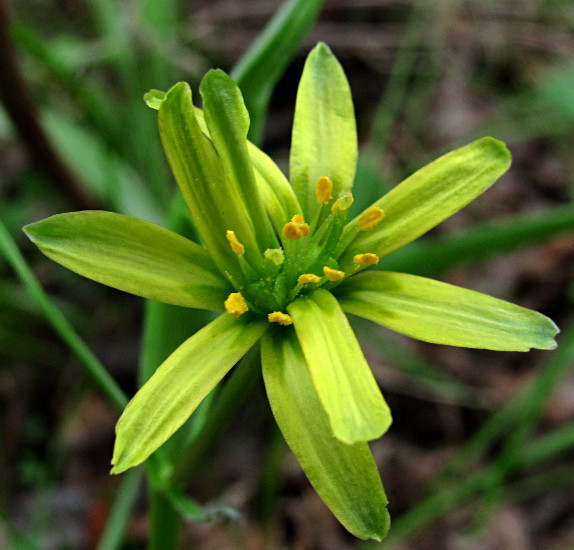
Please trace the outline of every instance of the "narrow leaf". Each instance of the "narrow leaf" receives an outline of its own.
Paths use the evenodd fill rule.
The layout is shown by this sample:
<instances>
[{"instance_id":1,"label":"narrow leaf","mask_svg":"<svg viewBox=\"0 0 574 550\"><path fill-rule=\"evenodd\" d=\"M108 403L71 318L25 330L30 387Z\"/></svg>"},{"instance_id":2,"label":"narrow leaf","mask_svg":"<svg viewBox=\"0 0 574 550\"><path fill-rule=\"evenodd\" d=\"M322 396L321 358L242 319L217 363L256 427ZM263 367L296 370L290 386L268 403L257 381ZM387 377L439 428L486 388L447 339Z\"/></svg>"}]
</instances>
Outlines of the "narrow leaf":
<instances>
[{"instance_id":1,"label":"narrow leaf","mask_svg":"<svg viewBox=\"0 0 574 550\"><path fill-rule=\"evenodd\" d=\"M465 206L486 190L509 168L511 160L510 155L503 143L492 138L486 137L449 153L420 169L372 205L385 211L385 219L373 229L359 232L358 225L359 216L346 227L342 238L353 238L340 261L344 269L351 265L354 254L369 252L377 254L381 258L419 237Z\"/></svg>"},{"instance_id":2,"label":"narrow leaf","mask_svg":"<svg viewBox=\"0 0 574 550\"><path fill-rule=\"evenodd\" d=\"M330 420L332 430L338 439L348 444L375 439L381 436L391 424L391 415L345 315L333 295L324 290L320 289L308 295L295 300L287 308L294 321L294 325L315 386L321 402Z\"/></svg>"},{"instance_id":3,"label":"narrow leaf","mask_svg":"<svg viewBox=\"0 0 574 550\"><path fill-rule=\"evenodd\" d=\"M274 416L287 442L315 489L340 522L354 535L362 539L373 538L381 541L389 527L390 520L386 509L387 501L376 466L367 443L345 444L333 436L328 418L320 402L301 348L292 330L280 328L266 334L262 342L262 358L264 382Z\"/></svg>"},{"instance_id":4,"label":"narrow leaf","mask_svg":"<svg viewBox=\"0 0 574 550\"><path fill-rule=\"evenodd\" d=\"M142 462L174 433L187 419L207 395L234 365L264 333L268 326L268 322L237 319L224 313L183 343L157 370L147 383L141 388L127 406L116 427L116 442L112 461L114 473L119 473Z\"/></svg>"},{"instance_id":5,"label":"narrow leaf","mask_svg":"<svg viewBox=\"0 0 574 550\"><path fill-rule=\"evenodd\" d=\"M539 313L484 294L418 276L388 272L366 272L350 279L338 288L336 292L342 308L346 311L376 322L395 331L423 341L456 346L508 351L527 351L532 348L551 349L557 347L553 337L560 331L550 319Z\"/></svg>"},{"instance_id":6,"label":"narrow leaf","mask_svg":"<svg viewBox=\"0 0 574 550\"><path fill-rule=\"evenodd\" d=\"M305 64L297 95L290 160L290 180L304 212L308 218L317 206L315 194L315 183L321 176L328 176L333 182L333 197L337 197L340 191L351 189L356 169L357 155L357 138L354 111L349 85L342 68L337 60L325 44L320 43L309 55Z\"/></svg>"},{"instance_id":7,"label":"narrow leaf","mask_svg":"<svg viewBox=\"0 0 574 550\"><path fill-rule=\"evenodd\" d=\"M229 293L231 286L218 272L207 251L195 243L161 227L137 218L103 211L85 211L56 215L27 226L23 229L31 240L50 258L71 270L93 280L132 294L180 306L219 310L223 309L223 302Z\"/></svg>"}]
</instances>

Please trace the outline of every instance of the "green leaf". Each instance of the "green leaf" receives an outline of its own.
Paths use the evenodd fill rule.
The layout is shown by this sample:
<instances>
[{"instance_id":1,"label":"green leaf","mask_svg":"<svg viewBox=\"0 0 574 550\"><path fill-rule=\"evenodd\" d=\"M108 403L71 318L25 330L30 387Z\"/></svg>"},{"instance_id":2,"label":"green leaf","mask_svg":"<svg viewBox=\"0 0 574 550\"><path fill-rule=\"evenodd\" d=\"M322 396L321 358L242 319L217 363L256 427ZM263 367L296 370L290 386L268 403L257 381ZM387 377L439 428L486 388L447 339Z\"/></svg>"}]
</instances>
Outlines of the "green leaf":
<instances>
[{"instance_id":1,"label":"green leaf","mask_svg":"<svg viewBox=\"0 0 574 550\"><path fill-rule=\"evenodd\" d=\"M574 231L574 202L569 204L531 213L514 215L475 225L463 231L429 239L422 239L403 248L383 260L376 268L386 271L398 271L427 276L443 272L458 266L480 261L511 251L533 246L541 242L547 241L558 235Z\"/></svg>"},{"instance_id":2,"label":"green leaf","mask_svg":"<svg viewBox=\"0 0 574 550\"><path fill-rule=\"evenodd\" d=\"M315 193L315 183L319 177L328 176L333 182L333 197L337 197L341 190L351 190L355 173L357 160L357 137L353 105L349 85L342 68L337 60L325 44L320 43L312 51L306 60L297 95L290 160L290 180L301 205L305 216L309 218L318 206Z\"/></svg>"},{"instance_id":3,"label":"green leaf","mask_svg":"<svg viewBox=\"0 0 574 550\"><path fill-rule=\"evenodd\" d=\"M347 444L376 439L386 431L391 423L391 415L347 319L335 298L327 290L319 289L308 295L299 298L286 307L291 316L315 386L321 402L330 420L332 431L338 439Z\"/></svg>"},{"instance_id":4,"label":"green leaf","mask_svg":"<svg viewBox=\"0 0 574 550\"><path fill-rule=\"evenodd\" d=\"M203 79L200 89L203 100L203 111L210 137L216 149L225 173L253 227L262 251L278 244L264 209L256 182L252 163L247 147L247 134L249 126L249 115L245 107L240 90L230 77L222 70L210 70Z\"/></svg>"},{"instance_id":5,"label":"green leaf","mask_svg":"<svg viewBox=\"0 0 574 550\"><path fill-rule=\"evenodd\" d=\"M284 73L285 69L299 48L304 38L315 22L321 10L324 0L291 0L283 3L258 37L245 53L234 68L231 74L243 92L244 98L251 117L250 139L259 142L264 120L265 112L275 85Z\"/></svg>"},{"instance_id":6,"label":"green leaf","mask_svg":"<svg viewBox=\"0 0 574 550\"><path fill-rule=\"evenodd\" d=\"M417 339L438 344L506 351L527 351L532 348L543 349L555 349L554 336L560 331L550 319L539 313L484 294L418 276L388 272L367 272L351 278L337 289L337 296L344 311L369 319L395 331Z\"/></svg>"},{"instance_id":7,"label":"green leaf","mask_svg":"<svg viewBox=\"0 0 574 550\"><path fill-rule=\"evenodd\" d=\"M180 306L219 310L223 309L223 302L231 290L229 283L219 274L206 250L195 243L161 227L137 218L103 211L84 211L56 215L25 227L24 231L45 255L76 273L112 287L141 296Z\"/></svg>"},{"instance_id":8,"label":"green leaf","mask_svg":"<svg viewBox=\"0 0 574 550\"><path fill-rule=\"evenodd\" d=\"M116 427L116 441L112 463L114 467L111 473L120 473L142 462L174 433L187 419L207 395L234 365L263 334L270 324L265 321L251 321L247 318L236 319L224 313L183 343L157 370L147 383L141 388L127 406Z\"/></svg>"},{"instance_id":9,"label":"green leaf","mask_svg":"<svg viewBox=\"0 0 574 550\"><path fill-rule=\"evenodd\" d=\"M419 237L465 206L486 190L509 168L511 160L510 154L503 143L490 137L486 137L444 155L416 172L372 205L385 211L385 219L373 229L366 231L359 231L358 224L359 216L347 225L341 239L353 238L340 260L343 271L351 266L354 255L367 252L376 254L381 258Z\"/></svg>"},{"instance_id":10,"label":"green leaf","mask_svg":"<svg viewBox=\"0 0 574 550\"><path fill-rule=\"evenodd\" d=\"M193 105L191 91L186 83L180 82L171 88L159 107L159 127L163 146L176 180L202 239L219 269L231 278L238 287L243 276L236 258L232 252L226 237L226 230L231 230L235 232L240 242L245 245L245 256L253 264L260 262L262 257L252 224L234 188L227 179L221 162L210 139L202 130Z\"/></svg>"},{"instance_id":11,"label":"green leaf","mask_svg":"<svg viewBox=\"0 0 574 550\"><path fill-rule=\"evenodd\" d=\"M333 437L328 418L322 406L310 375L304 355L292 330L281 327L267 333L262 340L262 358L265 387L274 416L287 442L316 491L342 524L354 535L363 539L371 538L381 540L388 530L390 522L389 515L386 509L387 501L376 466L367 443L346 444Z\"/></svg>"}]
</instances>

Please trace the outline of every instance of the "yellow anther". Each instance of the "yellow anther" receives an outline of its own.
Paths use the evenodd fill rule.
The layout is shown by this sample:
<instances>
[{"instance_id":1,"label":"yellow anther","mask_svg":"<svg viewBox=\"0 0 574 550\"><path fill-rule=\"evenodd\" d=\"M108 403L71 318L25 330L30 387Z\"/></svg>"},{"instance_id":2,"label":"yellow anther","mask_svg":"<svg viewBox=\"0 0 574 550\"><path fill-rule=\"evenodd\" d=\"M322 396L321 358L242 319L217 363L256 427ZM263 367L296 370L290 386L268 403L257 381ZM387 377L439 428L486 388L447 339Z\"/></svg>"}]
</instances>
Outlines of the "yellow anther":
<instances>
[{"instance_id":1,"label":"yellow anther","mask_svg":"<svg viewBox=\"0 0 574 550\"><path fill-rule=\"evenodd\" d=\"M384 217L384 213L383 210L377 207L371 207L362 214L359 219L359 226L360 230L365 231L372 229L382 221Z\"/></svg>"},{"instance_id":2,"label":"yellow anther","mask_svg":"<svg viewBox=\"0 0 574 550\"><path fill-rule=\"evenodd\" d=\"M303 215L298 214L293 216L292 220L286 224L283 228L282 232L283 236L291 240L296 240L305 236L309 235L309 228L308 224L304 222Z\"/></svg>"},{"instance_id":3,"label":"yellow anther","mask_svg":"<svg viewBox=\"0 0 574 550\"><path fill-rule=\"evenodd\" d=\"M366 253L362 254L358 254L354 256L353 261L355 264L366 265L368 266L376 264L379 262L379 258L376 254L370 253Z\"/></svg>"},{"instance_id":4,"label":"yellow anther","mask_svg":"<svg viewBox=\"0 0 574 550\"><path fill-rule=\"evenodd\" d=\"M327 266L324 266L323 269L325 275L329 281L338 281L344 278L345 276L345 272L339 270L333 269Z\"/></svg>"},{"instance_id":5,"label":"yellow anther","mask_svg":"<svg viewBox=\"0 0 574 550\"><path fill-rule=\"evenodd\" d=\"M297 282L301 285L309 283L316 283L320 282L321 278L321 277L316 275L312 273L305 273L307 274L303 274L298 278Z\"/></svg>"},{"instance_id":6,"label":"yellow anther","mask_svg":"<svg viewBox=\"0 0 574 550\"><path fill-rule=\"evenodd\" d=\"M290 315L277 311L268 314L268 318L269 322L275 322L285 326L293 324L293 320Z\"/></svg>"},{"instance_id":7,"label":"yellow anther","mask_svg":"<svg viewBox=\"0 0 574 550\"><path fill-rule=\"evenodd\" d=\"M231 293L225 301L224 304L226 311L231 315L236 318L243 314L249 309L246 302L241 293L235 292L236 293Z\"/></svg>"},{"instance_id":8,"label":"yellow anther","mask_svg":"<svg viewBox=\"0 0 574 550\"><path fill-rule=\"evenodd\" d=\"M332 196L333 184L329 177L323 176L316 181L315 185L317 200L319 204L327 204L331 200Z\"/></svg>"},{"instance_id":9,"label":"yellow anther","mask_svg":"<svg viewBox=\"0 0 574 550\"><path fill-rule=\"evenodd\" d=\"M227 230L226 237L229 242L234 253L238 255L243 255L245 251L244 245L239 242L236 236L234 231Z\"/></svg>"},{"instance_id":10,"label":"yellow anther","mask_svg":"<svg viewBox=\"0 0 574 550\"><path fill-rule=\"evenodd\" d=\"M348 191L344 191L340 193L338 200L336 200L331 209L332 212L336 212L338 210L348 210L352 205L354 201L352 194Z\"/></svg>"}]
</instances>

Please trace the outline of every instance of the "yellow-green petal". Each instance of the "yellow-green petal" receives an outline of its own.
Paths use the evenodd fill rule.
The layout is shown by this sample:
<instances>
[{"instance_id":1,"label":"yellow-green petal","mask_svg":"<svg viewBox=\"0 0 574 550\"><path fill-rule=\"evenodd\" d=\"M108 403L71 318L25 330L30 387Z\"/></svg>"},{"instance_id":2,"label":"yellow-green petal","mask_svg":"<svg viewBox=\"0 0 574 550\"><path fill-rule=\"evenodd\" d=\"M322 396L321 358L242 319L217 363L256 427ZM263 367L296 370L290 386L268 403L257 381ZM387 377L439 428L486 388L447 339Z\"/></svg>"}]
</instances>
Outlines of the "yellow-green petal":
<instances>
[{"instance_id":1,"label":"yellow-green petal","mask_svg":"<svg viewBox=\"0 0 574 550\"><path fill-rule=\"evenodd\" d=\"M320 402L301 348L292 330L281 328L271 330L263 337L261 349L264 381L271 408L284 437L316 491L341 523L353 534L360 538L381 540L388 531L390 521L386 506L388 502L374 461L367 443L345 444L333 436L328 418Z\"/></svg>"},{"instance_id":2,"label":"yellow-green petal","mask_svg":"<svg viewBox=\"0 0 574 550\"><path fill-rule=\"evenodd\" d=\"M333 433L341 441L348 444L376 439L380 437L391 425L391 414L345 315L337 301L329 291L319 289L309 294L298 298L286 308L293 319L295 329L309 368L313 382L323 406L329 418Z\"/></svg>"},{"instance_id":3,"label":"yellow-green petal","mask_svg":"<svg viewBox=\"0 0 574 550\"><path fill-rule=\"evenodd\" d=\"M293 216L302 212L301 208L293 190L286 177L272 159L256 146L248 141L248 148L255 172L256 181L262 198L265 209L268 214L277 228L281 228L292 219Z\"/></svg>"},{"instance_id":4,"label":"yellow-green petal","mask_svg":"<svg viewBox=\"0 0 574 550\"><path fill-rule=\"evenodd\" d=\"M206 396L234 365L264 333L269 324L264 321L251 321L244 319L236 319L229 315L223 314L188 339L160 366L149 380L136 394L125 409L116 426L116 440L112 462L114 466L112 473L119 473L139 464L158 448L182 425Z\"/></svg>"},{"instance_id":5,"label":"yellow-green petal","mask_svg":"<svg viewBox=\"0 0 574 550\"><path fill-rule=\"evenodd\" d=\"M333 197L337 197L341 190L351 190L356 169L357 157L357 138L354 111L349 85L343 70L336 58L325 44L320 43L311 52L306 61L297 94L290 159L290 180L306 217L310 218L317 205L315 193L315 183L321 176L328 176L333 182Z\"/></svg>"},{"instance_id":6,"label":"yellow-green petal","mask_svg":"<svg viewBox=\"0 0 574 550\"><path fill-rule=\"evenodd\" d=\"M69 269L98 282L140 296L180 306L219 310L223 309L223 303L231 288L228 282L220 275L207 251L195 243L175 233L146 221L125 215L101 211L84 211L56 215L26 226L23 230L45 255Z\"/></svg>"},{"instance_id":7,"label":"yellow-green petal","mask_svg":"<svg viewBox=\"0 0 574 550\"><path fill-rule=\"evenodd\" d=\"M221 272L231 277L236 285L243 277L236 258L230 251L229 244L226 238L226 230L233 230L240 241L245 245L247 258L254 263L262 261L262 253L259 249L252 221L248 216L234 186L228 181L221 161L211 141L202 130L193 105L191 90L186 83L180 82L170 89L159 106L159 126L163 147L176 180L202 239Z\"/></svg>"},{"instance_id":8,"label":"yellow-green petal","mask_svg":"<svg viewBox=\"0 0 574 550\"><path fill-rule=\"evenodd\" d=\"M559 331L553 321L539 313L484 294L434 280L408 274L385 272L366 272L351 278L337 289L337 296L344 311L369 319L395 331L426 342L456 346L507 351L527 351L531 349L552 349L556 347L555 336Z\"/></svg>"},{"instance_id":9,"label":"yellow-green petal","mask_svg":"<svg viewBox=\"0 0 574 550\"><path fill-rule=\"evenodd\" d=\"M349 223L343 234L343 239L352 239L340 261L344 269L350 267L354 255L367 252L376 254L381 258L419 237L468 204L493 184L510 166L511 156L503 143L487 136L444 155L416 172L393 189L372 205L382 209L385 214L385 219L373 229L359 232L358 225L359 216Z\"/></svg>"},{"instance_id":10,"label":"yellow-green petal","mask_svg":"<svg viewBox=\"0 0 574 550\"><path fill-rule=\"evenodd\" d=\"M203 110L205 121L209 130L209 135L216 149L225 173L252 225L262 252L278 244L271 225L265 212L256 181L253 167L247 146L247 135L249 127L249 115L245 106L241 92L233 80L222 70L210 70L203 78L200 89L203 100Z\"/></svg>"}]
</instances>

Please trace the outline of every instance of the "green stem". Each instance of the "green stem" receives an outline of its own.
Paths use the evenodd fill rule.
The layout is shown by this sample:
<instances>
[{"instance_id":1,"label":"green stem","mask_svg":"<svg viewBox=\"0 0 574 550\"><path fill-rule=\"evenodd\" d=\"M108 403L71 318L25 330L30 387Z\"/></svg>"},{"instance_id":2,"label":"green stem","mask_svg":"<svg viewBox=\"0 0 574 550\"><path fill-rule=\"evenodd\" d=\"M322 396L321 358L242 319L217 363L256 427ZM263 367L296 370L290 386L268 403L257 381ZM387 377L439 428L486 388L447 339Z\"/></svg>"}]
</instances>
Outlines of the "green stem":
<instances>
[{"instance_id":1,"label":"green stem","mask_svg":"<svg viewBox=\"0 0 574 550\"><path fill-rule=\"evenodd\" d=\"M180 524L179 515L162 491L154 488L150 488L150 520L149 531L148 550L175 550L177 547L177 541Z\"/></svg>"},{"instance_id":2,"label":"green stem","mask_svg":"<svg viewBox=\"0 0 574 550\"><path fill-rule=\"evenodd\" d=\"M0 251L14 270L45 317L59 336L82 363L88 373L106 396L117 409L123 410L127 404L128 398L102 364L82 340L58 308L53 305L24 259L4 223L0 220Z\"/></svg>"},{"instance_id":3,"label":"green stem","mask_svg":"<svg viewBox=\"0 0 574 550\"><path fill-rule=\"evenodd\" d=\"M124 476L115 501L110 511L109 518L107 522L103 533L96 550L116 550L120 548L130 519L131 511L137 496L138 491L142 478L142 473L141 469L133 469Z\"/></svg>"}]
</instances>

